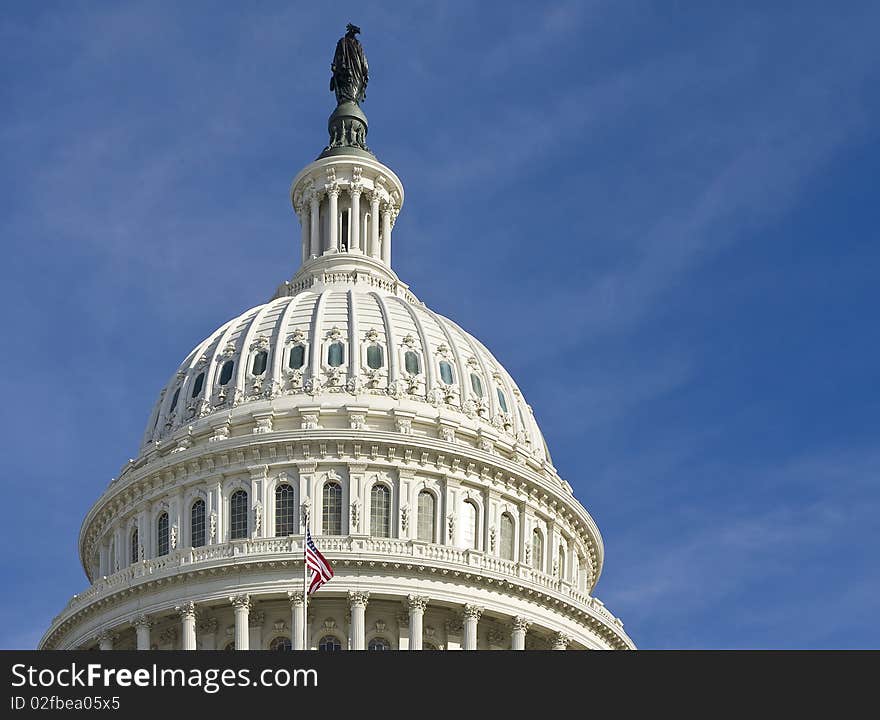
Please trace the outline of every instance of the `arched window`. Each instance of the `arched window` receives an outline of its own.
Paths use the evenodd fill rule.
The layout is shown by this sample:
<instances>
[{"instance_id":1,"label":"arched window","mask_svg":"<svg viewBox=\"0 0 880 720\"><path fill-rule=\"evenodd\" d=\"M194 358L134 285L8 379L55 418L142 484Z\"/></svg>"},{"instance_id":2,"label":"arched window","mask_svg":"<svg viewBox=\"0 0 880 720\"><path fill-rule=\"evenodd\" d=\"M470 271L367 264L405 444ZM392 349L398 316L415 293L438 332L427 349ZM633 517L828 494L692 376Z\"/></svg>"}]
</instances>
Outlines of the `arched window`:
<instances>
[{"instance_id":1,"label":"arched window","mask_svg":"<svg viewBox=\"0 0 880 720\"><path fill-rule=\"evenodd\" d=\"M506 397L504 393L500 387L496 388L496 389L500 407L504 413L508 413L508 406L506 401Z\"/></svg>"},{"instance_id":2,"label":"arched window","mask_svg":"<svg viewBox=\"0 0 880 720\"><path fill-rule=\"evenodd\" d=\"M514 561L514 523L512 517L507 513L503 513L500 520L500 547L501 557L506 560Z\"/></svg>"},{"instance_id":3,"label":"arched window","mask_svg":"<svg viewBox=\"0 0 880 720\"><path fill-rule=\"evenodd\" d=\"M532 537L532 567L538 570L543 570L543 562L544 548L543 536L540 530L536 528L533 530Z\"/></svg>"},{"instance_id":4,"label":"arched window","mask_svg":"<svg viewBox=\"0 0 880 720\"><path fill-rule=\"evenodd\" d=\"M334 636L328 635L321 638L319 642L319 650L324 651L342 651L342 646L339 640Z\"/></svg>"},{"instance_id":5,"label":"arched window","mask_svg":"<svg viewBox=\"0 0 880 720\"><path fill-rule=\"evenodd\" d=\"M383 351L381 345L371 345L367 347L367 363L368 367L375 370L381 368L384 364Z\"/></svg>"},{"instance_id":6,"label":"arched window","mask_svg":"<svg viewBox=\"0 0 880 720\"><path fill-rule=\"evenodd\" d=\"M237 539L246 538L248 533L248 495L246 491L242 490L237 490L232 495L230 499L230 539Z\"/></svg>"},{"instance_id":7,"label":"arched window","mask_svg":"<svg viewBox=\"0 0 880 720\"><path fill-rule=\"evenodd\" d=\"M329 366L334 367L340 367L344 362L345 353L343 344L340 342L333 342L328 347L327 361Z\"/></svg>"},{"instance_id":8,"label":"arched window","mask_svg":"<svg viewBox=\"0 0 880 720\"><path fill-rule=\"evenodd\" d=\"M453 369L450 363L444 360L439 362L439 367L441 379L445 384L450 385L454 383L454 376Z\"/></svg>"},{"instance_id":9,"label":"arched window","mask_svg":"<svg viewBox=\"0 0 880 720\"><path fill-rule=\"evenodd\" d=\"M168 554L170 545L169 530L169 517L167 512L163 512L158 518L157 523L157 556L163 556Z\"/></svg>"},{"instance_id":10,"label":"arched window","mask_svg":"<svg viewBox=\"0 0 880 720\"><path fill-rule=\"evenodd\" d=\"M462 546L469 549L477 549L477 529L478 511L475 503L468 500L463 503L462 534Z\"/></svg>"},{"instance_id":11,"label":"arched window","mask_svg":"<svg viewBox=\"0 0 880 720\"><path fill-rule=\"evenodd\" d=\"M222 365L219 379L219 385L224 386L228 384L232 377L235 361L230 359L228 360Z\"/></svg>"},{"instance_id":12,"label":"arched window","mask_svg":"<svg viewBox=\"0 0 880 720\"><path fill-rule=\"evenodd\" d=\"M255 376L259 376L264 374L267 366L267 358L268 356L266 351L260 351L254 355L251 372Z\"/></svg>"},{"instance_id":13,"label":"arched window","mask_svg":"<svg viewBox=\"0 0 880 720\"><path fill-rule=\"evenodd\" d=\"M376 637L371 640L368 645L368 651L387 651L391 649L389 641L384 638L380 637Z\"/></svg>"},{"instance_id":14,"label":"arched window","mask_svg":"<svg viewBox=\"0 0 880 720\"><path fill-rule=\"evenodd\" d=\"M172 400L169 412L174 412L179 398L180 388L179 386L175 391Z\"/></svg>"},{"instance_id":15,"label":"arched window","mask_svg":"<svg viewBox=\"0 0 880 720\"><path fill-rule=\"evenodd\" d=\"M483 391L482 382L479 376L475 373L471 373L470 377L471 385L473 391L478 397L483 398Z\"/></svg>"},{"instance_id":16,"label":"arched window","mask_svg":"<svg viewBox=\"0 0 880 720\"><path fill-rule=\"evenodd\" d=\"M294 534L295 507L294 502L294 489L290 484L282 483L277 486L275 490L275 535L281 537Z\"/></svg>"},{"instance_id":17,"label":"arched window","mask_svg":"<svg viewBox=\"0 0 880 720\"><path fill-rule=\"evenodd\" d=\"M194 383L193 388L191 395L192 398L195 398L201 394L204 382L205 376L204 372L201 372L197 377Z\"/></svg>"},{"instance_id":18,"label":"arched window","mask_svg":"<svg viewBox=\"0 0 880 720\"><path fill-rule=\"evenodd\" d=\"M561 544L558 550L558 574L560 579L566 579L566 553L564 548Z\"/></svg>"},{"instance_id":19,"label":"arched window","mask_svg":"<svg viewBox=\"0 0 880 720\"><path fill-rule=\"evenodd\" d=\"M269 645L269 650L274 651L292 651L292 644L290 638L279 636L272 640Z\"/></svg>"},{"instance_id":20,"label":"arched window","mask_svg":"<svg viewBox=\"0 0 880 720\"><path fill-rule=\"evenodd\" d=\"M288 364L289 368L294 370L302 368L305 363L305 345L296 345L291 348L289 355Z\"/></svg>"},{"instance_id":21,"label":"arched window","mask_svg":"<svg viewBox=\"0 0 880 720\"><path fill-rule=\"evenodd\" d=\"M433 494L427 491L421 491L418 496L417 540L436 543L435 526L435 500Z\"/></svg>"},{"instance_id":22,"label":"arched window","mask_svg":"<svg viewBox=\"0 0 880 720\"><path fill-rule=\"evenodd\" d=\"M382 484L376 484L371 491L371 503L370 534L377 537L390 537L391 501L391 493L388 487Z\"/></svg>"},{"instance_id":23,"label":"arched window","mask_svg":"<svg viewBox=\"0 0 880 720\"><path fill-rule=\"evenodd\" d=\"M191 508L191 543L192 547L200 547L206 545L206 506L204 500L198 498Z\"/></svg>"},{"instance_id":24,"label":"arched window","mask_svg":"<svg viewBox=\"0 0 880 720\"><path fill-rule=\"evenodd\" d=\"M342 535L342 488L338 483L332 482L328 482L323 488L322 529L324 534L333 535Z\"/></svg>"},{"instance_id":25,"label":"arched window","mask_svg":"<svg viewBox=\"0 0 880 720\"><path fill-rule=\"evenodd\" d=\"M130 539L130 563L133 564L139 561L139 532L136 526L132 531Z\"/></svg>"},{"instance_id":26,"label":"arched window","mask_svg":"<svg viewBox=\"0 0 880 720\"><path fill-rule=\"evenodd\" d=\"M413 375L421 373L419 355L415 351L409 350L404 353L404 364L406 372Z\"/></svg>"}]
</instances>

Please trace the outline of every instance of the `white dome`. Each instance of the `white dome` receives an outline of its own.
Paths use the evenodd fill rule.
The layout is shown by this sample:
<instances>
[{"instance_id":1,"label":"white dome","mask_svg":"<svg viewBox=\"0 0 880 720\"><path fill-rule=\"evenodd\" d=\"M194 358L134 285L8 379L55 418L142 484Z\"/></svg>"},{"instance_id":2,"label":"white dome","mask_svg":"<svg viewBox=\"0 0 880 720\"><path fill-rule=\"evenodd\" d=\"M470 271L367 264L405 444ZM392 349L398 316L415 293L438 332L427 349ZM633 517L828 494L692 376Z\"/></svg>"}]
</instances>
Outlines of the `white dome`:
<instances>
[{"instance_id":1,"label":"white dome","mask_svg":"<svg viewBox=\"0 0 880 720\"><path fill-rule=\"evenodd\" d=\"M185 429L191 431L229 415L271 409L276 416L301 405L313 406L318 395L324 410L354 405L386 414L396 409L438 419L446 415L469 427L503 435L510 444L540 461L549 460L544 440L529 407L510 375L479 341L405 292L399 296L365 283L322 285L254 307L219 328L189 353L162 391L150 417L144 439L145 450ZM330 365L331 344L336 355Z\"/></svg>"}]
</instances>

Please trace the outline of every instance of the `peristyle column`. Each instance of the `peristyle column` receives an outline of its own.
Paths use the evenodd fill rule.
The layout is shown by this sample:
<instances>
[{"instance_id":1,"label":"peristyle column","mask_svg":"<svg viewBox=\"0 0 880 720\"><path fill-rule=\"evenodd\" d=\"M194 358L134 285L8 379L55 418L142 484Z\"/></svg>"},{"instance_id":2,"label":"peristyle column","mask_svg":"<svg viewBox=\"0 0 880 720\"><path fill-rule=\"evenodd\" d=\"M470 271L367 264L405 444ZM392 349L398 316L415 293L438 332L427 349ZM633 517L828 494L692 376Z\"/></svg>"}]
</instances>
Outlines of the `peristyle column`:
<instances>
[{"instance_id":1,"label":"peristyle column","mask_svg":"<svg viewBox=\"0 0 880 720\"><path fill-rule=\"evenodd\" d=\"M339 248L338 229L338 202L339 188L335 185L327 186L329 225L328 250L332 252L338 252Z\"/></svg>"},{"instance_id":2,"label":"peristyle column","mask_svg":"<svg viewBox=\"0 0 880 720\"><path fill-rule=\"evenodd\" d=\"M353 182L350 188L351 210L351 220L349 250L360 250L360 198L362 187Z\"/></svg>"},{"instance_id":3,"label":"peristyle column","mask_svg":"<svg viewBox=\"0 0 880 720\"><path fill-rule=\"evenodd\" d=\"M321 252L320 245L319 201L319 197L316 192L312 192L310 196L310 246L311 244L310 255L314 257L320 256Z\"/></svg>"},{"instance_id":4,"label":"peristyle column","mask_svg":"<svg viewBox=\"0 0 880 720\"><path fill-rule=\"evenodd\" d=\"M188 602L174 608L180 617L181 621L182 650L196 650L196 610L193 602Z\"/></svg>"},{"instance_id":5,"label":"peristyle column","mask_svg":"<svg viewBox=\"0 0 880 720\"><path fill-rule=\"evenodd\" d=\"M229 599L234 608L235 628L234 632L235 650L249 650L249 621L250 599L248 594L240 594L230 597Z\"/></svg>"},{"instance_id":6,"label":"peristyle column","mask_svg":"<svg viewBox=\"0 0 880 720\"><path fill-rule=\"evenodd\" d=\"M302 590L296 591L288 591L288 595L291 608L292 650L304 650L304 630L303 626L304 616L304 594Z\"/></svg>"},{"instance_id":7,"label":"peristyle column","mask_svg":"<svg viewBox=\"0 0 880 720\"><path fill-rule=\"evenodd\" d=\"M513 618L512 629L512 641L511 645L513 650L525 650L525 640L528 629L531 624L529 620L521 616L517 616Z\"/></svg>"},{"instance_id":8,"label":"peristyle column","mask_svg":"<svg viewBox=\"0 0 880 720\"><path fill-rule=\"evenodd\" d=\"M483 612L483 608L469 604L464 606L463 613L463 650L477 650L477 630L478 622Z\"/></svg>"},{"instance_id":9,"label":"peristyle column","mask_svg":"<svg viewBox=\"0 0 880 720\"><path fill-rule=\"evenodd\" d=\"M350 604L351 620L351 650L365 650L365 609L369 599L369 592L363 591L348 591L348 599Z\"/></svg>"},{"instance_id":10,"label":"peristyle column","mask_svg":"<svg viewBox=\"0 0 880 720\"><path fill-rule=\"evenodd\" d=\"M423 617L429 598L425 596L408 595L409 621L409 650L423 650Z\"/></svg>"},{"instance_id":11,"label":"peristyle column","mask_svg":"<svg viewBox=\"0 0 880 720\"><path fill-rule=\"evenodd\" d=\"M152 625L152 621L145 615L140 615L133 622L136 632L136 650L149 650L151 645L150 642L150 632Z\"/></svg>"},{"instance_id":12,"label":"peristyle column","mask_svg":"<svg viewBox=\"0 0 880 720\"><path fill-rule=\"evenodd\" d=\"M379 258L379 225L380 219L379 215L380 195L378 190L374 189L370 196L371 207L370 224L370 242L368 251L370 256L375 258Z\"/></svg>"},{"instance_id":13,"label":"peristyle column","mask_svg":"<svg viewBox=\"0 0 880 720\"><path fill-rule=\"evenodd\" d=\"M391 263L391 217L393 205L390 201L383 204L382 217L382 259L389 267Z\"/></svg>"}]
</instances>

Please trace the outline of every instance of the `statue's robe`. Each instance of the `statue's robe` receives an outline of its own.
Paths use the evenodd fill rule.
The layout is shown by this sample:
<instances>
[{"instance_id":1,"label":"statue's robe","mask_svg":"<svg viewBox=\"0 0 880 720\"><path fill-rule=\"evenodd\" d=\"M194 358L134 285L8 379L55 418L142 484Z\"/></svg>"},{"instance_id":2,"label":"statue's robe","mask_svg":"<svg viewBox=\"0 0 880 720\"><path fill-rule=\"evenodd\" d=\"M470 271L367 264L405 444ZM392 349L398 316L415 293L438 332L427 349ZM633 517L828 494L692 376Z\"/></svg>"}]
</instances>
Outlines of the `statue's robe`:
<instances>
[{"instance_id":1,"label":"statue's robe","mask_svg":"<svg viewBox=\"0 0 880 720\"><path fill-rule=\"evenodd\" d=\"M333 77L331 78L330 89L336 93L338 103L349 101L360 103L365 97L365 91L368 79L368 70L367 61L361 45L355 37L344 37L338 40L332 64Z\"/></svg>"}]
</instances>

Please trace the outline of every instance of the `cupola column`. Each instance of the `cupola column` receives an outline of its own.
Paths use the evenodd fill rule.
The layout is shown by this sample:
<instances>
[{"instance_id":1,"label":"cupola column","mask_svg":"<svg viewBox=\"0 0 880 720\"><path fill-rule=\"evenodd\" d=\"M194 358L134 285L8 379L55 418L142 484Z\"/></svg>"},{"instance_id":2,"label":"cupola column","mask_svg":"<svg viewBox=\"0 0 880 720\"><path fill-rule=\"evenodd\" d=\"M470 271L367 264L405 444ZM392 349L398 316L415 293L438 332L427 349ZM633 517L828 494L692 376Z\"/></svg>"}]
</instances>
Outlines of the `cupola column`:
<instances>
[{"instance_id":1,"label":"cupola column","mask_svg":"<svg viewBox=\"0 0 880 720\"><path fill-rule=\"evenodd\" d=\"M329 224L328 249L331 252L338 252L339 248L338 227L338 202L339 188L335 185L331 185L327 187Z\"/></svg>"},{"instance_id":2,"label":"cupola column","mask_svg":"<svg viewBox=\"0 0 880 720\"><path fill-rule=\"evenodd\" d=\"M136 632L136 650L150 650L150 632L152 625L151 620L145 615L140 615L133 622Z\"/></svg>"},{"instance_id":3,"label":"cupola column","mask_svg":"<svg viewBox=\"0 0 880 720\"><path fill-rule=\"evenodd\" d=\"M101 633L98 637L99 645L99 650L104 651L108 651L113 650L114 640L114 636L109 631Z\"/></svg>"},{"instance_id":4,"label":"cupola column","mask_svg":"<svg viewBox=\"0 0 880 720\"><path fill-rule=\"evenodd\" d=\"M250 600L248 594L240 594L229 598L230 601L234 608L234 617L235 619L234 632L235 650L249 650L249 620Z\"/></svg>"},{"instance_id":5,"label":"cupola column","mask_svg":"<svg viewBox=\"0 0 880 720\"><path fill-rule=\"evenodd\" d=\"M389 202L383 203L382 218L382 259L386 265L391 265L391 216L393 204Z\"/></svg>"},{"instance_id":6,"label":"cupola column","mask_svg":"<svg viewBox=\"0 0 880 720\"><path fill-rule=\"evenodd\" d=\"M380 195L378 190L374 189L371 194L370 199L371 203L370 226L370 236L369 255L375 258L379 258L379 215Z\"/></svg>"},{"instance_id":7,"label":"cupola column","mask_svg":"<svg viewBox=\"0 0 880 720\"><path fill-rule=\"evenodd\" d=\"M302 259L303 264L310 258L310 207L304 202L297 212L301 225L301 237Z\"/></svg>"},{"instance_id":8,"label":"cupola column","mask_svg":"<svg viewBox=\"0 0 880 720\"><path fill-rule=\"evenodd\" d=\"M310 242L311 248L310 253L311 257L317 257L321 255L320 244L319 202L319 197L317 193L313 192L310 196Z\"/></svg>"},{"instance_id":9,"label":"cupola column","mask_svg":"<svg viewBox=\"0 0 880 720\"><path fill-rule=\"evenodd\" d=\"M362 188L358 185L353 183L350 189L351 209L351 216L350 233L349 250L353 250L357 251L361 250L360 245L360 199Z\"/></svg>"}]
</instances>

